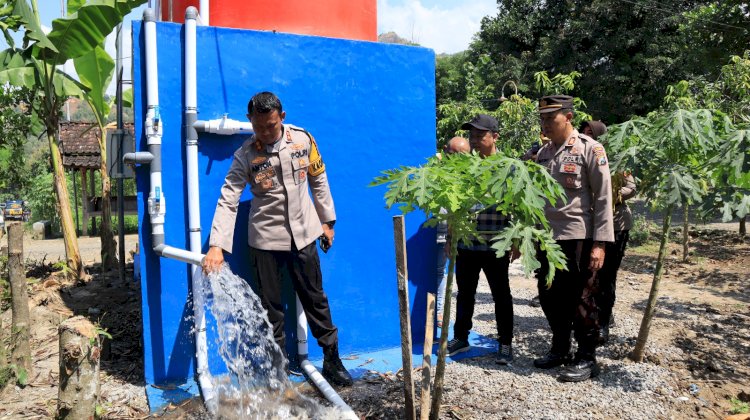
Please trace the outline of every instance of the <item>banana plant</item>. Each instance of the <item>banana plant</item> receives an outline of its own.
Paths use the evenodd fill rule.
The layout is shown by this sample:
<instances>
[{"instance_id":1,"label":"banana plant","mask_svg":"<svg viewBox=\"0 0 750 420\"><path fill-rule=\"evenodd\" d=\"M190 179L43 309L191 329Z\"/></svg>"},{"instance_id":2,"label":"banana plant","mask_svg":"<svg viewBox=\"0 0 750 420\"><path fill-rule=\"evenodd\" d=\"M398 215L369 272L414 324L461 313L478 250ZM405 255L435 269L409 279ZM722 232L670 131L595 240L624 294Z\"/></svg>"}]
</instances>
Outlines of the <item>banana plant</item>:
<instances>
[{"instance_id":1,"label":"banana plant","mask_svg":"<svg viewBox=\"0 0 750 420\"><path fill-rule=\"evenodd\" d=\"M111 56L104 50L103 45L99 45L89 52L73 60L75 68L81 83L88 89L84 94L84 98L93 112L99 129L100 171L102 198L102 206L101 229L100 229L102 272L106 272L117 266L116 245L111 220L111 180L108 173L106 130L107 119L111 109L112 102L105 97L105 93L114 73L115 63Z\"/></svg>"},{"instance_id":2,"label":"banana plant","mask_svg":"<svg viewBox=\"0 0 750 420\"><path fill-rule=\"evenodd\" d=\"M51 154L54 176L54 187L58 202L61 222L65 242L66 256L69 272L79 279L86 275L81 260L72 216L70 199L65 180L57 137L62 106L68 97L84 98L92 90L63 72L57 66L71 59L76 59L90 53L103 44L106 37L113 29L134 8L145 2L145 0L93 0L85 4L78 0L70 1L70 7L76 11L65 18L53 20L50 34L45 34L41 28L37 0L5 0L0 7L0 27L10 47L0 53L0 82L37 90L36 101L33 105L35 111L44 124ZM10 32L23 33L23 44L17 47L10 36Z\"/></svg>"},{"instance_id":3,"label":"banana plant","mask_svg":"<svg viewBox=\"0 0 750 420\"><path fill-rule=\"evenodd\" d=\"M384 197L388 208L398 205L403 214L419 210L429 217L426 226L433 226L446 221L451 231L448 239L449 253L449 268L445 294L446 298L443 313L443 326L450 325L451 292L458 242L471 242L476 236L476 205L480 204L484 208L497 205L497 210L512 217L511 225L492 238L492 248L496 250L498 256L503 256L514 247L522 252L521 262L527 276L542 265L537 259L537 248L544 249L550 270L546 282L551 282L556 270L565 268L565 258L559 246L554 240L544 213L545 203L566 199L562 188L547 172L544 168L532 162L523 162L499 153L483 158L477 155L461 154L448 155L440 159L435 157L429 158L426 164L416 167L402 167L386 171L372 182L371 186L388 185ZM444 327L441 331L430 418L436 420L439 416L447 349L448 328Z\"/></svg>"}]
</instances>

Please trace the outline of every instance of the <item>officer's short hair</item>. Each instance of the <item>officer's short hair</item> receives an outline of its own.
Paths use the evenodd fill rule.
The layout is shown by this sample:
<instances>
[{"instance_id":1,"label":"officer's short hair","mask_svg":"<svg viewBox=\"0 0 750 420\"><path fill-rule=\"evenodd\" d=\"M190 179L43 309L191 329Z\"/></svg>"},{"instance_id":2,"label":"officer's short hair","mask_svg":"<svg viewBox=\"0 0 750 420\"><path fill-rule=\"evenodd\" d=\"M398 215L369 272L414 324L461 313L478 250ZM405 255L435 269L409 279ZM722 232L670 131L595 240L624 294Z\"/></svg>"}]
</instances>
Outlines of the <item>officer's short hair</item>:
<instances>
[{"instance_id":1,"label":"officer's short hair","mask_svg":"<svg viewBox=\"0 0 750 420\"><path fill-rule=\"evenodd\" d=\"M263 114L271 112L275 109L280 115L282 112L282 105L280 100L273 92L264 91L253 96L248 103L247 108L249 116L255 112Z\"/></svg>"}]
</instances>

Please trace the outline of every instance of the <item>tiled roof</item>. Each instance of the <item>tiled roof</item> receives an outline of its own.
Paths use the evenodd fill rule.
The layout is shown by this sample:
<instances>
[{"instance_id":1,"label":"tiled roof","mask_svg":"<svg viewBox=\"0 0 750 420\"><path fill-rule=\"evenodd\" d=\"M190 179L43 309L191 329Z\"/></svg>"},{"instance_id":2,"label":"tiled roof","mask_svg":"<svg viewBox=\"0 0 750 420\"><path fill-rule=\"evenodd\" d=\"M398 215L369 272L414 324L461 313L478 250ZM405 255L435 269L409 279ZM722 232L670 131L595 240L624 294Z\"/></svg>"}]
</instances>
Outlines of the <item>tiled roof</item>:
<instances>
[{"instance_id":1,"label":"tiled roof","mask_svg":"<svg viewBox=\"0 0 750 420\"><path fill-rule=\"evenodd\" d=\"M60 125L60 149L63 159L63 166L66 168L75 168L100 169L100 152L99 145L100 131L97 124L84 122L62 122ZM133 123L126 123L124 128L132 133L133 129Z\"/></svg>"}]
</instances>

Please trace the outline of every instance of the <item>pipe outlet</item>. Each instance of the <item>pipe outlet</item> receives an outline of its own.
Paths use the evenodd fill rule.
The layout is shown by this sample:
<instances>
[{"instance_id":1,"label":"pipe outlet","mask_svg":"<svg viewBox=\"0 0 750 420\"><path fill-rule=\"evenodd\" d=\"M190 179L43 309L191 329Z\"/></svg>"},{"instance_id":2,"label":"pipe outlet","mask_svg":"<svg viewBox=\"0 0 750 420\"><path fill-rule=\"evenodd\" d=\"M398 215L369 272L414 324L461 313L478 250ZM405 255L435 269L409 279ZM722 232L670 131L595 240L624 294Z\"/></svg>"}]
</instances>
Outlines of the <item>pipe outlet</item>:
<instances>
[{"instance_id":1,"label":"pipe outlet","mask_svg":"<svg viewBox=\"0 0 750 420\"><path fill-rule=\"evenodd\" d=\"M252 124L248 122L243 122L227 118L226 114L220 119L195 121L194 126L197 131L223 135L246 134L252 134Z\"/></svg>"}]
</instances>

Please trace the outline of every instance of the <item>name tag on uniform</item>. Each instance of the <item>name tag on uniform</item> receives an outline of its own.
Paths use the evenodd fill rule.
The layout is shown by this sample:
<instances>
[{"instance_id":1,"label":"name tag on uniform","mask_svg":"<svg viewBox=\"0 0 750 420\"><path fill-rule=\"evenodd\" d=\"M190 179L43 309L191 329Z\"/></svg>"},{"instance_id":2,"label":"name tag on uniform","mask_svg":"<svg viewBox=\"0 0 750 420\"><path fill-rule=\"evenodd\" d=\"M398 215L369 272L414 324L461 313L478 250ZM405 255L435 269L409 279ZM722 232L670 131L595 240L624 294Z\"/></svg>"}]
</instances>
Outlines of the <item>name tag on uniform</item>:
<instances>
[{"instance_id":1,"label":"name tag on uniform","mask_svg":"<svg viewBox=\"0 0 750 420\"><path fill-rule=\"evenodd\" d=\"M571 163L567 163L562 166L562 172L566 173L575 174L579 173L579 167L577 164Z\"/></svg>"},{"instance_id":2,"label":"name tag on uniform","mask_svg":"<svg viewBox=\"0 0 750 420\"><path fill-rule=\"evenodd\" d=\"M566 156L563 156L562 161L564 163L582 163L581 161L581 157L577 155L570 155Z\"/></svg>"}]
</instances>

